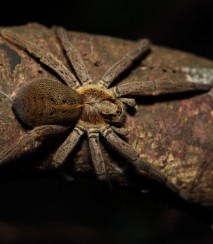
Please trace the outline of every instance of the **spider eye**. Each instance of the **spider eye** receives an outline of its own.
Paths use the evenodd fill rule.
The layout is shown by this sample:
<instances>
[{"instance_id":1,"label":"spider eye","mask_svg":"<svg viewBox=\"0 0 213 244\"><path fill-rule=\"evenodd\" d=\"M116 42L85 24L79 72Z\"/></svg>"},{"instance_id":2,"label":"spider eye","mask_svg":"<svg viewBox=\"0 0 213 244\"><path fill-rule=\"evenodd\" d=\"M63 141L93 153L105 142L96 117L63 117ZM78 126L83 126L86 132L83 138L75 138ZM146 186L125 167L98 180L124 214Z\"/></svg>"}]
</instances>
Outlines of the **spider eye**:
<instances>
[{"instance_id":1,"label":"spider eye","mask_svg":"<svg viewBox=\"0 0 213 244\"><path fill-rule=\"evenodd\" d=\"M118 106L116 112L116 116L122 115L121 114L122 110L121 107Z\"/></svg>"}]
</instances>

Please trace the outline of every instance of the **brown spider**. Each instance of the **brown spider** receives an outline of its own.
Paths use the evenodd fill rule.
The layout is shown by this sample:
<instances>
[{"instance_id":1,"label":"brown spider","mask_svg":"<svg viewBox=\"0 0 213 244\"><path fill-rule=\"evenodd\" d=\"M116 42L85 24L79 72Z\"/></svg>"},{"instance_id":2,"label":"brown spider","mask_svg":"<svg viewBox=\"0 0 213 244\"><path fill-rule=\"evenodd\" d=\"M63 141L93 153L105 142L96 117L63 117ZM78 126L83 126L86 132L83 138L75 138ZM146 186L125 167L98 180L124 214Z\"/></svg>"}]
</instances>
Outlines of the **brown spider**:
<instances>
[{"instance_id":1,"label":"brown spider","mask_svg":"<svg viewBox=\"0 0 213 244\"><path fill-rule=\"evenodd\" d=\"M62 133L74 126L71 132L62 145L58 148L53 157L53 165L57 167L63 164L67 157L73 150L79 141L82 135L86 133L88 137L92 160L97 176L101 179L107 179L107 171L100 147L99 138L100 135L121 155L136 167L145 171L152 177L162 182L166 182L166 178L157 171L151 167L151 165L140 158L139 153L117 135L118 134L125 135L125 129L121 127L126 113L125 109L125 105L134 106L135 101L131 96L140 95L148 95L179 92L193 90L205 90L209 89L209 85L199 84L195 84L191 82L182 82L175 84L168 81L151 81L147 82L143 81L122 84L109 88L113 82L119 75L130 67L134 61L142 56L149 49L150 43L146 38L139 41L137 47L125 55L108 70L96 84L93 83L86 69L79 53L70 42L67 36L66 31L62 28L56 28L56 33L76 74L74 75L56 58L50 53L43 50L21 36L8 30L2 30L1 35L10 42L17 45L39 59L44 64L57 73L64 81L66 85L57 80L43 79L33 80L21 88L13 101L13 106L16 116L25 124L33 128L27 134L22 137L17 145L9 149L0 156L0 163L5 161L16 151L18 147L25 145L30 142L41 141L47 137Z\"/></svg>"}]
</instances>

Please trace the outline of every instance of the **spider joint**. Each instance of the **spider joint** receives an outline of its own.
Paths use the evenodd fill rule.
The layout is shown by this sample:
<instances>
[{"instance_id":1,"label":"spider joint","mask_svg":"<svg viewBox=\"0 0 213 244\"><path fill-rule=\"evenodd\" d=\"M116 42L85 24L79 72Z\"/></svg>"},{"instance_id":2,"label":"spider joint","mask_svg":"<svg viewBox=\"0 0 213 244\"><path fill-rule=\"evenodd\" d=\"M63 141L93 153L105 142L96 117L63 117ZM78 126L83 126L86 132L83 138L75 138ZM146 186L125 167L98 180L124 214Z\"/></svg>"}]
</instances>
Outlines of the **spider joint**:
<instances>
[{"instance_id":1,"label":"spider joint","mask_svg":"<svg viewBox=\"0 0 213 244\"><path fill-rule=\"evenodd\" d=\"M84 85L91 85L92 84L92 80L90 79L86 79L88 80L84 80L83 84L84 82Z\"/></svg>"},{"instance_id":2,"label":"spider joint","mask_svg":"<svg viewBox=\"0 0 213 244\"><path fill-rule=\"evenodd\" d=\"M120 93L118 87L116 86L117 87L112 87L110 90L114 97L118 98L119 96L120 98Z\"/></svg>"},{"instance_id":3,"label":"spider joint","mask_svg":"<svg viewBox=\"0 0 213 244\"><path fill-rule=\"evenodd\" d=\"M83 127L82 127L78 125L79 126L77 126L73 129L78 135L82 135L84 132L84 131Z\"/></svg>"},{"instance_id":4,"label":"spider joint","mask_svg":"<svg viewBox=\"0 0 213 244\"><path fill-rule=\"evenodd\" d=\"M102 79L98 82L98 83L100 87L105 89L108 88L107 84L106 83L108 82Z\"/></svg>"},{"instance_id":5,"label":"spider joint","mask_svg":"<svg viewBox=\"0 0 213 244\"><path fill-rule=\"evenodd\" d=\"M104 137L107 137L111 132L112 134L112 131L109 126L105 126L107 127L102 128L101 132Z\"/></svg>"},{"instance_id":6,"label":"spider joint","mask_svg":"<svg viewBox=\"0 0 213 244\"><path fill-rule=\"evenodd\" d=\"M95 138L99 137L100 130L97 128L88 128L87 131L88 137L91 138Z\"/></svg>"}]
</instances>

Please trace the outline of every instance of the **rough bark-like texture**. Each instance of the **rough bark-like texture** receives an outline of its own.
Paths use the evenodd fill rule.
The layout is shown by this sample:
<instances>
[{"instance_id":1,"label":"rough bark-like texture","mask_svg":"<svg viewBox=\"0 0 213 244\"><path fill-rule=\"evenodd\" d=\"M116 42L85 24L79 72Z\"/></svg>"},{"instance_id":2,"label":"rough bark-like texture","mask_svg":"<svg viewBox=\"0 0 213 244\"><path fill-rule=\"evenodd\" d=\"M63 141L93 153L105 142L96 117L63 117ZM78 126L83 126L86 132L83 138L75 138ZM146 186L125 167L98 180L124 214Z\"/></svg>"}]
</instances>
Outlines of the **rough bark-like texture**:
<instances>
[{"instance_id":1,"label":"rough bark-like texture","mask_svg":"<svg viewBox=\"0 0 213 244\"><path fill-rule=\"evenodd\" d=\"M128 142L132 145L141 153L141 157L147 160L156 168L168 177L171 182L180 190L180 194L190 201L205 205L213 205L213 103L213 91L203 94L197 94L173 95L157 97L148 97L138 98L138 105L135 112L127 116L125 126L129 129ZM130 82L138 80L158 80L163 79L179 81L186 78L180 70L184 67L201 68L213 68L213 62L190 54L161 47L152 46L151 53L147 56L128 73L121 77L122 82ZM14 96L18 89L32 79L46 77L58 78L54 73L47 69L21 49L0 38L0 89L6 93ZM124 54L135 46L134 42L109 37L70 32L70 38L75 46L79 49L88 70L95 83L107 69ZM1 135L0 152L18 140L26 131L17 120L11 108L11 101L0 94L0 131ZM17 27L13 29L25 35L32 41L49 50L61 60L68 65L64 54L53 30L47 28L37 24L30 24L21 27ZM68 160L74 170L84 172L90 171L92 167L89 158L88 146L85 139ZM35 159L42 169L48 168L54 149L64 140L62 136L37 149L31 160L32 167L35 167ZM121 183L127 180L128 169L120 165L115 167L117 161L122 161L118 156L114 157L110 148L103 147L104 157L108 166L109 176L118 178ZM33 145L29 145L28 148L24 148L18 153L21 157L25 151L30 152ZM42 151L42 155L38 153Z\"/></svg>"}]
</instances>

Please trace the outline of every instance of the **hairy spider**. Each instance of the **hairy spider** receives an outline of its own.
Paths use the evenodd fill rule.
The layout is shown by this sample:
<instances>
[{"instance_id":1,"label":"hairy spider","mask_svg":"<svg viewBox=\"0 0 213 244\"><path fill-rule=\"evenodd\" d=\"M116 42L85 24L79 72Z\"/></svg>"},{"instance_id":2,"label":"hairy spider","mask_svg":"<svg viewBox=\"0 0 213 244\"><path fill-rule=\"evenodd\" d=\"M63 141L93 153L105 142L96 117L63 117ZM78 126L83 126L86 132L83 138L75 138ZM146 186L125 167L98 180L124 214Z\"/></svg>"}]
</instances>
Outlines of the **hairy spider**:
<instances>
[{"instance_id":1,"label":"hairy spider","mask_svg":"<svg viewBox=\"0 0 213 244\"><path fill-rule=\"evenodd\" d=\"M150 45L149 41L145 39L140 40L136 48L126 54L107 71L96 84L93 83L85 67L82 59L79 53L76 49L70 42L64 29L57 27L56 33L67 56L71 65L75 71L75 75L69 70L55 57L49 52L43 50L33 43L20 35L5 29L1 31L1 35L10 42L17 45L37 58L44 64L57 73L63 80L67 84L64 84L57 80L45 79L39 79L29 82L20 89L13 101L13 106L16 116L25 124L33 128L28 133L21 138L18 144L8 150L0 156L0 163L4 161L17 150L17 148L30 142L41 141L47 137L65 132L74 126L64 143L58 148L54 155L52 164L56 167L62 165L79 141L82 135L86 133L88 137L91 157L97 176L103 180L107 178L107 168L104 161L100 147L99 136L102 135L111 147L137 168L144 170L152 177L162 182L166 182L166 178L148 163L140 158L139 153L126 142L119 137L119 134L125 135L125 130L122 126L126 111L125 106L135 106L135 101L131 96L140 95L148 95L179 92L193 90L205 90L210 89L208 85L186 82L174 83L167 81L143 81L121 84L110 87L113 82L119 75L130 67L134 61L142 56L149 49Z\"/></svg>"}]
</instances>

